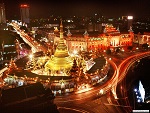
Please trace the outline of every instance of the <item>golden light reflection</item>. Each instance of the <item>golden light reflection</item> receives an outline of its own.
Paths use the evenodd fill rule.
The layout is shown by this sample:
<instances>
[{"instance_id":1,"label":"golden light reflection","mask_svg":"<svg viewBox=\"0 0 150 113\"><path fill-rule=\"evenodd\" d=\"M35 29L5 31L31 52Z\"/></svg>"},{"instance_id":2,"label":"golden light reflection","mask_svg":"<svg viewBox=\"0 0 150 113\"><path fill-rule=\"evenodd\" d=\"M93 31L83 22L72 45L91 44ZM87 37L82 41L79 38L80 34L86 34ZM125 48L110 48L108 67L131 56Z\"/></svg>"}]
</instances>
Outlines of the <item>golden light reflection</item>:
<instances>
[{"instance_id":1,"label":"golden light reflection","mask_svg":"<svg viewBox=\"0 0 150 113\"><path fill-rule=\"evenodd\" d=\"M78 87L78 91L75 93L79 93L77 94L89 91L92 89L94 89L88 84L83 84Z\"/></svg>"}]
</instances>

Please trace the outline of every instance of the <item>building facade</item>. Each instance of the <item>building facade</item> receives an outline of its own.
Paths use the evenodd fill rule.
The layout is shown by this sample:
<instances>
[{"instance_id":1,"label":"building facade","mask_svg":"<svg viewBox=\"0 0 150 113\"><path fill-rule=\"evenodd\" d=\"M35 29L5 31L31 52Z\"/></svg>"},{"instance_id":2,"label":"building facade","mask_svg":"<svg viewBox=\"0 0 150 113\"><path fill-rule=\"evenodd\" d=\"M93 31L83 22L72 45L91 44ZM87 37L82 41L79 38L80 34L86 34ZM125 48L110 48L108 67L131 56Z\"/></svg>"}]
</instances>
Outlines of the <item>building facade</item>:
<instances>
[{"instance_id":1,"label":"building facade","mask_svg":"<svg viewBox=\"0 0 150 113\"><path fill-rule=\"evenodd\" d=\"M6 23L6 20L5 7L3 3L1 4L0 5L0 23Z\"/></svg>"},{"instance_id":2,"label":"building facade","mask_svg":"<svg viewBox=\"0 0 150 113\"><path fill-rule=\"evenodd\" d=\"M23 4L20 6L20 9L21 21L23 25L25 23L28 24L30 23L29 14L29 5L25 4Z\"/></svg>"},{"instance_id":3,"label":"building facade","mask_svg":"<svg viewBox=\"0 0 150 113\"><path fill-rule=\"evenodd\" d=\"M69 52L72 53L74 52L72 51L76 51L75 50L79 52L80 51L103 51L109 49L107 48L111 48L112 50L116 47L120 47L131 46L133 41L134 34L131 27L129 31L127 32L129 33L120 33L119 29L114 28L113 25L106 25L102 34L98 34L94 36L90 35L90 33L88 34L86 30L82 37L77 36L73 35L75 36L70 36L66 38L66 42L68 46Z\"/></svg>"}]
</instances>

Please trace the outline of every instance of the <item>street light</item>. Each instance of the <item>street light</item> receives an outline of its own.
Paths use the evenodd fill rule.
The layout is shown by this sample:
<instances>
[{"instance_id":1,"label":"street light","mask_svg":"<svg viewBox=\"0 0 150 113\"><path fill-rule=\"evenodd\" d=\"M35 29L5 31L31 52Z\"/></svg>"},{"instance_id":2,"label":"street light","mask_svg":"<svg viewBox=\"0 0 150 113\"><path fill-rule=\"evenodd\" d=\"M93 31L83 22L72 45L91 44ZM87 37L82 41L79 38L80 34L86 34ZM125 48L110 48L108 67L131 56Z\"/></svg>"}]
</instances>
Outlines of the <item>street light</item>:
<instances>
[{"instance_id":1,"label":"street light","mask_svg":"<svg viewBox=\"0 0 150 113\"><path fill-rule=\"evenodd\" d=\"M78 51L76 50L73 51L74 56L77 55Z\"/></svg>"},{"instance_id":2,"label":"street light","mask_svg":"<svg viewBox=\"0 0 150 113\"><path fill-rule=\"evenodd\" d=\"M102 89L98 92L101 94L105 93L104 92L104 90Z\"/></svg>"},{"instance_id":3,"label":"street light","mask_svg":"<svg viewBox=\"0 0 150 113\"><path fill-rule=\"evenodd\" d=\"M33 54L30 54L29 57L32 61L33 58Z\"/></svg>"}]
</instances>

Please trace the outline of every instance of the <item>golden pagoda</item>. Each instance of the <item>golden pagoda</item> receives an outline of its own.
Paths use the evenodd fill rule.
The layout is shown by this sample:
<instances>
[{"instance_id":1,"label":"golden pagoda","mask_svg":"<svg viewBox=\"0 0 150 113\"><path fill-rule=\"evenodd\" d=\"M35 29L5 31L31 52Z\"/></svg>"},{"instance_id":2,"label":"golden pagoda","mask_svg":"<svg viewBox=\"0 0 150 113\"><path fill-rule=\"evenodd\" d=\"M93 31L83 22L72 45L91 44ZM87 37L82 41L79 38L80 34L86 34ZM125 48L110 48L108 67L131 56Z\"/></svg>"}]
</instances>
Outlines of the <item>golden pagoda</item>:
<instances>
[{"instance_id":1,"label":"golden pagoda","mask_svg":"<svg viewBox=\"0 0 150 113\"><path fill-rule=\"evenodd\" d=\"M68 74L67 74L70 70L72 68L73 62L72 58L69 56L67 47L64 42L63 33L63 27L62 22L61 20L60 29L60 37L59 42L56 48L56 50L54 54L55 55L52 55L50 60L45 64L45 68L46 70L51 72L51 75L56 76L68 76Z\"/></svg>"}]
</instances>

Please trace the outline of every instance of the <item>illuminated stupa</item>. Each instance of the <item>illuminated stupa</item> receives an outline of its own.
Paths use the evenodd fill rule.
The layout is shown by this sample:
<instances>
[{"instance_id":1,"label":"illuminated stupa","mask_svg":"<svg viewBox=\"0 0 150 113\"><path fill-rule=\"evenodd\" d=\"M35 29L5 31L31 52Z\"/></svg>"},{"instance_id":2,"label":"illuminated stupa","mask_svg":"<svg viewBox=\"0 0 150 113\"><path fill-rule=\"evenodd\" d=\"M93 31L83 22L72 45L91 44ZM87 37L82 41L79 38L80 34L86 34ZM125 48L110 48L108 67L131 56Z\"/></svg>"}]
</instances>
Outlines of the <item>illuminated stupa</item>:
<instances>
[{"instance_id":1,"label":"illuminated stupa","mask_svg":"<svg viewBox=\"0 0 150 113\"><path fill-rule=\"evenodd\" d=\"M52 76L68 76L68 73L72 67L73 63L72 58L69 56L67 47L65 43L64 44L63 31L63 27L62 22L61 20L60 29L60 37L59 42L56 48L56 50L54 54L55 55L52 55L50 60L45 64L45 69L48 71L50 71Z\"/></svg>"}]
</instances>

